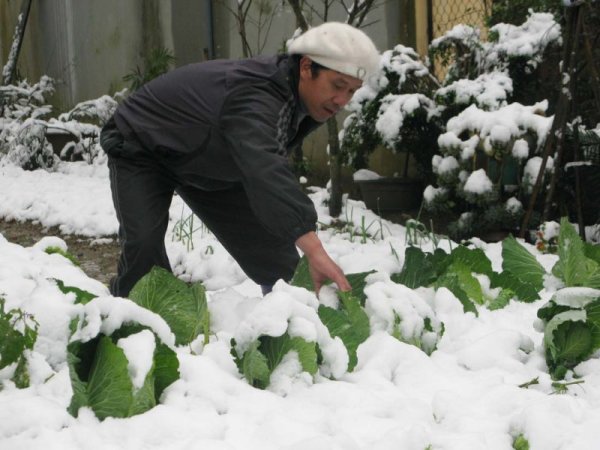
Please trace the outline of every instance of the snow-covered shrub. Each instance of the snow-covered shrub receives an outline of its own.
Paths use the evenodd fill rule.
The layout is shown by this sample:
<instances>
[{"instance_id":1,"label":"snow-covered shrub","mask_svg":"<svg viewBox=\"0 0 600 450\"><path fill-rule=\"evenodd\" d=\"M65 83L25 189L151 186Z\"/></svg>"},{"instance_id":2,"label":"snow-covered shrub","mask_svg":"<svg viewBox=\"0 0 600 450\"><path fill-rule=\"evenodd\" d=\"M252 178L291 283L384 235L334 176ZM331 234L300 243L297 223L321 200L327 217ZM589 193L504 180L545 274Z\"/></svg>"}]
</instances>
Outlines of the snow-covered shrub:
<instances>
[{"instance_id":1,"label":"snow-covered shrub","mask_svg":"<svg viewBox=\"0 0 600 450\"><path fill-rule=\"evenodd\" d=\"M69 112L61 114L56 118L45 119L52 111L52 107L46 104L46 97L54 93L54 81L50 78L44 75L37 84L31 85L22 80L19 84L0 87L0 94L2 98L0 116L0 158L4 163L15 164L27 170L44 169L52 168L58 159L57 154L64 160L83 160L91 164L102 154L98 139L101 128L113 114L118 104L116 100L124 94L125 90L117 93L113 97L105 95L100 98L79 103ZM48 139L50 134L57 131L70 137L69 142L61 149L54 149Z\"/></svg>"},{"instance_id":2,"label":"snow-covered shrub","mask_svg":"<svg viewBox=\"0 0 600 450\"><path fill-rule=\"evenodd\" d=\"M105 95L98 98L82 102L66 113L60 114L58 119L49 119L48 127L69 133L74 138L69 142L60 150L60 158L64 160L83 160L91 164L102 154L99 142L99 135L102 127L112 116L118 105L118 99L122 97L126 90L118 92L113 96Z\"/></svg>"},{"instance_id":3,"label":"snow-covered shrub","mask_svg":"<svg viewBox=\"0 0 600 450\"><path fill-rule=\"evenodd\" d=\"M347 164L357 170L367 167L369 155L381 144L394 152L413 156L420 170L426 175L431 172L431 158L435 152L435 138L440 132L440 110L433 100L433 94L439 84L413 49L398 44L394 49L383 52L379 73L357 91L347 108L351 113L346 119L340 135L341 148Z\"/></svg>"},{"instance_id":4,"label":"snow-covered shrub","mask_svg":"<svg viewBox=\"0 0 600 450\"><path fill-rule=\"evenodd\" d=\"M489 29L488 41L481 41L479 29L459 24L443 36L432 41L429 51L431 58L442 62L447 68L445 85L463 79L473 80L485 73L503 72L511 79L511 100L523 103L536 102L547 98L548 88L558 82L558 56L561 40L561 28L551 13L532 13L519 26L506 23L497 23Z\"/></svg>"},{"instance_id":5,"label":"snow-covered shrub","mask_svg":"<svg viewBox=\"0 0 600 450\"><path fill-rule=\"evenodd\" d=\"M347 108L351 113L346 120L341 135L341 145L349 163L356 169L366 166L368 155L379 145L385 145L395 151L410 151L423 166L430 169L436 180L425 190L425 207L429 210L456 219L448 225L454 238L498 228L514 228L519 222L540 169L542 148L552 123L547 99L520 104L517 100L526 90L523 86L536 78L538 69L550 49L558 49L561 42L561 28L550 13L532 13L521 26L499 23L490 28L490 40L482 40L479 29L460 24L430 44L430 57L447 65L446 77L441 84L430 74L428 61L423 63L414 50L400 45L383 53L379 73L358 91ZM554 170L551 157L545 167L546 175Z\"/></svg>"},{"instance_id":6,"label":"snow-covered shrub","mask_svg":"<svg viewBox=\"0 0 600 450\"><path fill-rule=\"evenodd\" d=\"M504 0L493 2L491 6L491 13L487 20L488 27L500 23L506 23L516 25L523 23L526 18L533 12L548 12L552 13L557 21L561 18L568 1L562 0Z\"/></svg>"},{"instance_id":7,"label":"snow-covered shrub","mask_svg":"<svg viewBox=\"0 0 600 450\"><path fill-rule=\"evenodd\" d=\"M548 101L544 100L529 106L514 101L516 90L523 91L521 84L526 74L532 74L542 61L547 48L559 46L561 40L560 27L549 13L534 13L520 26L499 23L490 29L491 39L487 42L480 40L478 30L460 24L444 36L433 41L431 45L431 55L440 57L450 64L444 84L435 94L435 102L445 106L445 132L440 134L437 141L441 155L435 156L432 162L438 188L431 186L426 190L425 207L432 212L453 215L457 219L449 224L449 231L455 238L492 229L516 227L521 220L526 202L540 171L542 149L554 117L547 117ZM544 169L548 175L554 170L551 157Z\"/></svg>"},{"instance_id":8,"label":"snow-covered shrub","mask_svg":"<svg viewBox=\"0 0 600 450\"><path fill-rule=\"evenodd\" d=\"M509 227L517 223L524 209L519 204L530 193L542 163L539 156L553 118L543 117L546 103L527 106L512 102L490 111L473 104L446 123L447 132L439 136L438 143L442 155L433 159L433 169L437 176L437 185L446 189L446 198L428 198L425 206L432 211L456 212L455 204L459 210L471 212L480 229L493 228L499 226ZM513 179L507 182L507 172L513 168ZM462 235L461 228L457 222L454 235ZM453 204L447 202L448 192L457 201ZM551 163L546 165L546 171L550 172L553 168Z\"/></svg>"},{"instance_id":9,"label":"snow-covered shrub","mask_svg":"<svg viewBox=\"0 0 600 450\"><path fill-rule=\"evenodd\" d=\"M54 93L54 83L53 79L47 76L42 76L37 83L30 85L26 79L14 85L0 86L0 97L2 100L0 103L0 117L6 121L13 120L19 120L24 121L28 118L38 119L50 113L52 108L46 104L46 98Z\"/></svg>"},{"instance_id":10,"label":"snow-covered shrub","mask_svg":"<svg viewBox=\"0 0 600 450\"><path fill-rule=\"evenodd\" d=\"M4 139L6 152L1 162L19 166L26 170L47 169L53 168L58 158L54 153L51 145L46 138L46 126L44 121L28 118L25 122L15 121L4 128L0 134L0 138Z\"/></svg>"},{"instance_id":11,"label":"snow-covered shrub","mask_svg":"<svg viewBox=\"0 0 600 450\"><path fill-rule=\"evenodd\" d=\"M46 97L54 93L54 81L50 78L44 75L37 84L30 85L25 79L14 85L0 86L0 161L21 166L27 170L33 170L37 168L50 168L54 165L55 159L50 145L45 137L45 129L43 117L48 115L52 109L46 102Z\"/></svg>"}]
</instances>

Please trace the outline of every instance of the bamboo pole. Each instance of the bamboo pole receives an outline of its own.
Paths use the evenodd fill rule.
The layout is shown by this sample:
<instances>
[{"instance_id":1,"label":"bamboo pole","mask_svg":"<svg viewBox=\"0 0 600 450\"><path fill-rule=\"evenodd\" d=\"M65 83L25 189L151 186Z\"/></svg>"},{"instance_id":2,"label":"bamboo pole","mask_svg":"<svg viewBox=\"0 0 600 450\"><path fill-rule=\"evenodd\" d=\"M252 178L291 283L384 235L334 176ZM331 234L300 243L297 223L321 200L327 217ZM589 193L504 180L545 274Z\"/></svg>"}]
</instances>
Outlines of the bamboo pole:
<instances>
[{"instance_id":1,"label":"bamboo pole","mask_svg":"<svg viewBox=\"0 0 600 450\"><path fill-rule=\"evenodd\" d=\"M582 15L582 6L575 7L573 20L574 24L570 31L574 34L570 38L571 45L569 50L568 59L568 64L566 72L569 78L567 83L566 92L562 88L561 93L565 99L565 109L557 142L556 157L554 163L554 171L552 172L550 185L546 195L542 218L543 222L548 219L557 184L560 178L563 166L562 162L564 153L568 119L574 109L574 91L576 84L576 67L579 44L579 38L581 33Z\"/></svg>"},{"instance_id":2,"label":"bamboo pole","mask_svg":"<svg viewBox=\"0 0 600 450\"><path fill-rule=\"evenodd\" d=\"M519 237L524 238L529 226L534 207L542 187L545 171L549 157L559 143L559 139L563 139L568 115L568 111L570 104L570 100L562 88L560 91L553 122L550 130L546 138L542 154L542 160L538 174L532 192L527 209L522 222ZM566 8L567 20L566 41L564 45L562 58L563 64L570 64L573 46L575 41L574 31L577 26L580 7ZM555 163L555 172L559 169ZM567 66L567 74L571 71Z\"/></svg>"}]
</instances>

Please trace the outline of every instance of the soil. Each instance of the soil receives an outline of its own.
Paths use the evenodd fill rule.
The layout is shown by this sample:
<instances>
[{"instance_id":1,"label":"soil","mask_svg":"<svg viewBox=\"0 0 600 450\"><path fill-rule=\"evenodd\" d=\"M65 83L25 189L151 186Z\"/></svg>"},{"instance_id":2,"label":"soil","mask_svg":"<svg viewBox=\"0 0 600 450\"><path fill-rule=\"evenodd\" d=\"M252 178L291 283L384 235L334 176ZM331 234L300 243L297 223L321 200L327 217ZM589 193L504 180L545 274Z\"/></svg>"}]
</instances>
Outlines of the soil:
<instances>
[{"instance_id":1,"label":"soil","mask_svg":"<svg viewBox=\"0 0 600 450\"><path fill-rule=\"evenodd\" d=\"M0 219L0 233L10 242L26 247L31 246L46 236L56 236L65 241L68 247L68 252L76 258L82 270L90 277L108 285L109 279L116 275L119 248L117 237L113 236L106 244L104 239L98 242L95 238L73 235L63 235L57 227L48 228L36 223L28 222L5 221Z\"/></svg>"}]
</instances>

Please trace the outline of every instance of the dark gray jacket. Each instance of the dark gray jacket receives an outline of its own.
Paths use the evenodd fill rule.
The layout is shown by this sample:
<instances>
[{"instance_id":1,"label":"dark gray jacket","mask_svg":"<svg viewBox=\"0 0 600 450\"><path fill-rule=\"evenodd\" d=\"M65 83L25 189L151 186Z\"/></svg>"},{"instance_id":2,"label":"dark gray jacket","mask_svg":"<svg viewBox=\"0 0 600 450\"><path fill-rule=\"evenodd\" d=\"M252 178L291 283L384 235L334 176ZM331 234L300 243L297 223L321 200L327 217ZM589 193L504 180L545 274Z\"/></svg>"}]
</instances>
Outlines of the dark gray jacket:
<instances>
[{"instance_id":1,"label":"dark gray jacket","mask_svg":"<svg viewBox=\"0 0 600 450\"><path fill-rule=\"evenodd\" d=\"M172 71L148 83L128 98L116 111L114 119L119 130L127 142L138 144L167 162L172 160L174 169L183 182L207 190L225 189L241 183L259 221L275 235L294 240L315 228L317 216L312 202L302 191L290 167L288 155L319 123L305 114L297 93L298 81L298 69L294 59L284 55L273 57L261 57L243 60L218 60L188 65ZM122 145L115 152L127 152L128 145ZM103 147L111 155L110 146L103 142Z\"/></svg>"}]
</instances>

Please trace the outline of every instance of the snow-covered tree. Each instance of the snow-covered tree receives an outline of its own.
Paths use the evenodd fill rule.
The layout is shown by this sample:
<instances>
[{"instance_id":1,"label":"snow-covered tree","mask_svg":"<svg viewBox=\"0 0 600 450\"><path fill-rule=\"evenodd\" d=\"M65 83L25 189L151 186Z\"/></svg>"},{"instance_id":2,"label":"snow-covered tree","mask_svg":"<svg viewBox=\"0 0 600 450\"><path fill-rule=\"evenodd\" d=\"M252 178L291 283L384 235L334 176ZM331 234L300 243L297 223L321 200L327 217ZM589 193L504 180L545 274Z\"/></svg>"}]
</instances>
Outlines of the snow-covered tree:
<instances>
[{"instance_id":1,"label":"snow-covered tree","mask_svg":"<svg viewBox=\"0 0 600 450\"><path fill-rule=\"evenodd\" d=\"M550 48L559 46L561 42L561 28L550 13L533 13L519 26L501 23L490 28L488 41L481 41L478 29L459 25L440 38L433 41L430 47L431 56L440 55L453 62L449 68L444 85L436 94L437 102L446 106L452 115L445 124L445 132L438 137L439 155L433 159L433 169L437 176L436 187L429 185L425 191L425 207L431 211L459 217L448 225L450 233L457 238L497 228L516 229L524 213L523 205L527 200L541 167L541 154L546 137L551 127L553 118L547 116L548 102L544 100L528 106L513 101L516 83L535 71ZM553 169L551 157L544 170L549 174Z\"/></svg>"},{"instance_id":2,"label":"snow-covered tree","mask_svg":"<svg viewBox=\"0 0 600 450\"><path fill-rule=\"evenodd\" d=\"M425 175L431 172L431 159L435 150L435 140L440 132L442 124L441 115L443 109L434 102L434 94L439 84L413 49L398 44L394 49L386 51L382 55L380 72L356 93L347 108L351 113L344 122L344 127L340 134L341 146L345 163L357 170L367 167L370 154L381 144L396 152L414 156L420 168Z\"/></svg>"}]
</instances>

